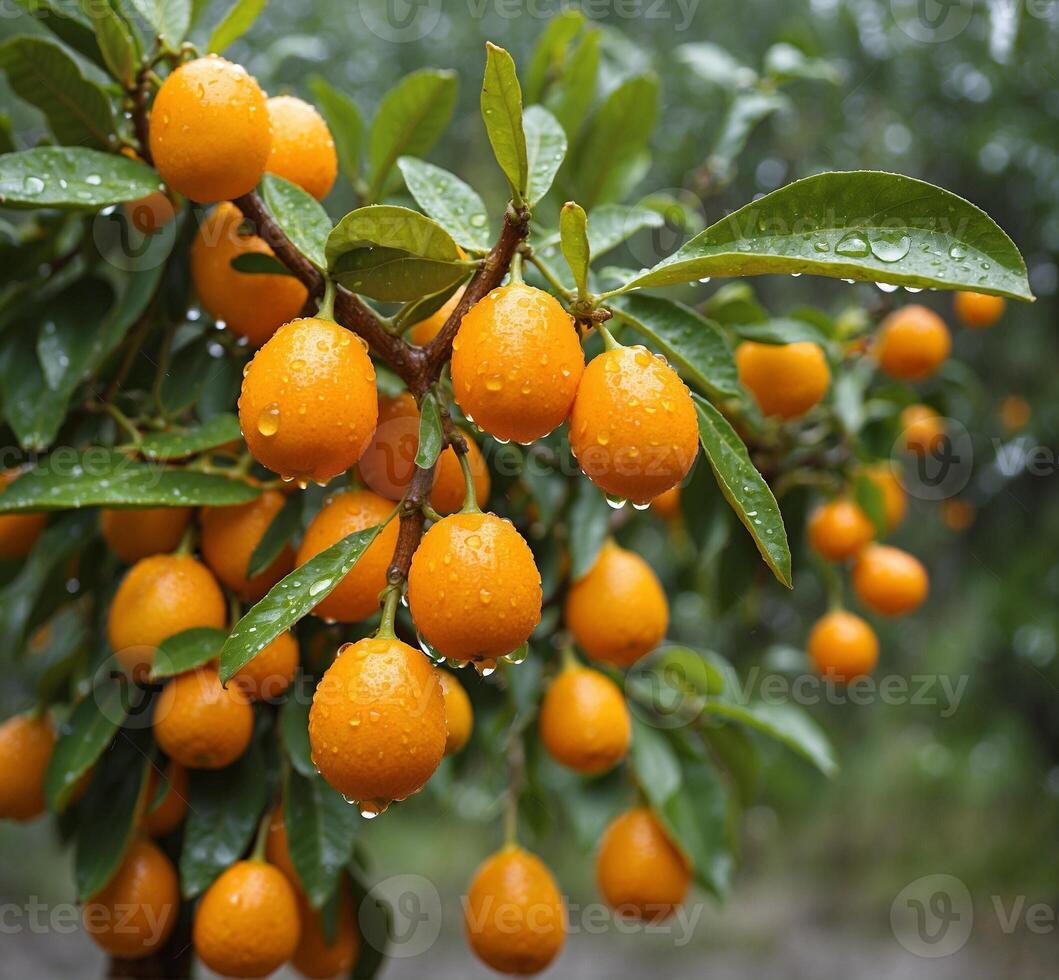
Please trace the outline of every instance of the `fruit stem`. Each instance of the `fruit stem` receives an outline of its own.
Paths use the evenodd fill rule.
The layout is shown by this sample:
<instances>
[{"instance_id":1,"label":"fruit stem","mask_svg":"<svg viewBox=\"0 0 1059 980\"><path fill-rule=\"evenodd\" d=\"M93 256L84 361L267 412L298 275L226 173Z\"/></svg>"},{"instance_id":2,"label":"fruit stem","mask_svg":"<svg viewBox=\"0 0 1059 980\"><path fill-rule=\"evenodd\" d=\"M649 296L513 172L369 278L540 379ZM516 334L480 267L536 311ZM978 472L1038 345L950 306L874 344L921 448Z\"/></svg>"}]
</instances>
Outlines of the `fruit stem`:
<instances>
[{"instance_id":1,"label":"fruit stem","mask_svg":"<svg viewBox=\"0 0 1059 980\"><path fill-rule=\"evenodd\" d=\"M477 500L476 488L467 452L457 454L465 482L465 496L461 513L481 513Z\"/></svg>"},{"instance_id":2,"label":"fruit stem","mask_svg":"<svg viewBox=\"0 0 1059 980\"><path fill-rule=\"evenodd\" d=\"M382 612L380 624L375 636L387 639L395 638L394 624L397 608L401 593L401 588L399 584L395 583L390 585L382 593Z\"/></svg>"},{"instance_id":3,"label":"fruit stem","mask_svg":"<svg viewBox=\"0 0 1059 980\"><path fill-rule=\"evenodd\" d=\"M329 278L325 278L324 283L324 292L319 304L317 312L317 318L323 320L334 322L335 318L334 313L334 307L336 290L334 281Z\"/></svg>"},{"instance_id":4,"label":"fruit stem","mask_svg":"<svg viewBox=\"0 0 1059 980\"><path fill-rule=\"evenodd\" d=\"M572 301L576 297L576 293L566 288L550 265L528 246L524 246L526 258L533 264L556 293L568 301Z\"/></svg>"},{"instance_id":5,"label":"fruit stem","mask_svg":"<svg viewBox=\"0 0 1059 980\"><path fill-rule=\"evenodd\" d=\"M271 814L269 810L266 810L259 823L252 851L248 860L260 862L265 861L265 852L269 825Z\"/></svg>"},{"instance_id":6,"label":"fruit stem","mask_svg":"<svg viewBox=\"0 0 1059 980\"><path fill-rule=\"evenodd\" d=\"M560 654L562 666L562 670L574 669L580 666L578 659L572 645L567 644L562 647Z\"/></svg>"},{"instance_id":7,"label":"fruit stem","mask_svg":"<svg viewBox=\"0 0 1059 980\"><path fill-rule=\"evenodd\" d=\"M108 401L103 403L102 408L129 437L134 447L139 448L142 443L142 435L133 423L124 412L111 402Z\"/></svg>"},{"instance_id":8,"label":"fruit stem","mask_svg":"<svg viewBox=\"0 0 1059 980\"><path fill-rule=\"evenodd\" d=\"M230 628L232 628L241 620L241 604L238 597L233 592L229 597L228 607L229 611L229 618Z\"/></svg>"},{"instance_id":9,"label":"fruit stem","mask_svg":"<svg viewBox=\"0 0 1059 980\"><path fill-rule=\"evenodd\" d=\"M524 284L523 271L523 257L521 251L516 250L512 256L509 271L510 282L513 284Z\"/></svg>"},{"instance_id":10,"label":"fruit stem","mask_svg":"<svg viewBox=\"0 0 1059 980\"><path fill-rule=\"evenodd\" d=\"M191 521L185 531L174 553L175 555L182 556L187 556L191 555L194 549L195 537L195 522Z\"/></svg>"},{"instance_id":11,"label":"fruit stem","mask_svg":"<svg viewBox=\"0 0 1059 980\"><path fill-rule=\"evenodd\" d=\"M624 345L619 344L611 333L603 323L597 323L596 328L604 342L605 349L609 351L618 349Z\"/></svg>"}]
</instances>

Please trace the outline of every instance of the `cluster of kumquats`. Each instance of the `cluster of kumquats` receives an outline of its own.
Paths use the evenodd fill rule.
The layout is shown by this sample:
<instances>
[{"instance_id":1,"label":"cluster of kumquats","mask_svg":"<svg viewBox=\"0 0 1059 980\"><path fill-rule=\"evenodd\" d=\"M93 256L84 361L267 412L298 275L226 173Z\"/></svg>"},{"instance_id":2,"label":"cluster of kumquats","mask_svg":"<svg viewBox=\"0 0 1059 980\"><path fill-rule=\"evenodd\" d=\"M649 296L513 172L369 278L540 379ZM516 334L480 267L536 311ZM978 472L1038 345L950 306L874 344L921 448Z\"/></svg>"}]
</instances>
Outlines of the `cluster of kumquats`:
<instances>
[{"instance_id":1,"label":"cluster of kumquats","mask_svg":"<svg viewBox=\"0 0 1059 980\"><path fill-rule=\"evenodd\" d=\"M194 286L205 309L258 350L245 371L238 408L245 441L255 460L281 478L250 503L232 507L113 510L102 513L102 534L113 552L130 565L109 607L111 649L131 675L145 675L161 642L191 627L229 628L234 605L259 601L282 577L353 532L385 525L349 574L314 610L329 623L357 623L384 608L378 633L342 647L317 686L308 724L312 758L327 782L368 815L421 790L446 754L460 751L473 727L470 699L449 666L472 662L487 672L500 658L516 664L542 613L541 577L528 544L510 522L481 509L489 499L490 473L469 429L464 454L450 444L440 456L429 500L431 522L414 553L407 578L407 602L416 628L436 662L394 635L397 594L387 574L399 537L398 506L412 478L420 412L411 393L381 398L366 342L333 320L328 304L306 317L307 289L293 276L240 274L231 264L235 256L272 250L246 229L234 200L252 190L267 169L321 198L337 175L334 144L320 115L297 98L266 98L248 72L216 56L185 62L163 81L150 112L150 156L173 196L157 195L129 209L147 231L171 217L176 194L215 207L201 226L190 257ZM610 497L673 511L676 491L697 458L698 420L689 390L664 360L642 347L621 347L601 326L606 348L586 365L578 325L554 296L522 282L517 273L469 309L452 344L451 384L462 415L497 440L532 443L567 422L573 454L588 477ZM150 839L173 833L184 817L188 769L220 769L240 757L253 737L253 702L281 697L299 668L298 642L284 632L223 686L215 663L169 679L156 704L154 737L167 758L168 792L146 791L138 836L117 874L85 907L85 928L102 948L123 959L148 956L166 939L178 916L178 878L169 857ZM625 757L632 727L622 690L606 672L578 662L573 644L598 665L625 670L663 641L668 623L667 599L652 569L638 556L608 540L593 568L565 591L564 625L572 642L539 707L539 737L553 759L579 773L603 773ZM348 885L342 885L336 929L330 938L303 894L288 851L283 812L272 811L251 858L235 862L208 888L194 912L193 947L206 966L228 977L264 976L289 960L306 976L324 978L349 969L359 953L356 911ZM511 841L477 870L465 900L469 942L484 962L503 972L530 974L547 966L564 942L564 907L558 886L543 862ZM596 876L604 900L625 915L662 918L683 901L692 875L687 861L649 808L637 806L616 818L602 838ZM868 610L893 617L914 610L927 594L927 574L915 557L873 541L876 528L851 498L824 503L811 518L810 544L828 562L852 562L853 589ZM793 420L820 402L830 383L827 361L816 344L742 344L736 353L741 378L766 415ZM16 717L0 728L0 816L27 820L43 810L42 780L55 737L48 717ZM914 382L936 371L950 350L945 323L923 306L905 306L883 322L873 350L882 371ZM862 618L835 610L815 624L807 646L818 670L845 680L872 670L878 653L875 635ZM331 495L295 547L287 546L268 568L248 578L249 559L289 494L311 482L324 484L355 469L360 481ZM0 516L0 552L25 555L44 523L41 516ZM920 404L905 411L909 446L925 453L943 435L938 415ZM903 519L905 492L885 465L869 471L884 492L889 529ZM1003 301L964 293L956 310L969 326L995 321ZM413 344L429 344L460 294L409 333Z\"/></svg>"}]
</instances>

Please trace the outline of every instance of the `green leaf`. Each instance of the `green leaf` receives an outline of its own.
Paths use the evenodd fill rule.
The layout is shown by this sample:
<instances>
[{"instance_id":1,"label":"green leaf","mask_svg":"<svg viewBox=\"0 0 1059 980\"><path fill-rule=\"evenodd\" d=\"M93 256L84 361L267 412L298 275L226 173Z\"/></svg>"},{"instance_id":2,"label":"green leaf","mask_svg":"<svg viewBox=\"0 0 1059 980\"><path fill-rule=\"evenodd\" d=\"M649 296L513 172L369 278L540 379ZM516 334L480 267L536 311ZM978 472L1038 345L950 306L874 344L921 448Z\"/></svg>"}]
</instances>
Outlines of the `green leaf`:
<instances>
[{"instance_id":1,"label":"green leaf","mask_svg":"<svg viewBox=\"0 0 1059 980\"><path fill-rule=\"evenodd\" d=\"M742 704L721 700L710 699L703 708L707 713L724 717L748 726L784 744L807 759L827 776L832 776L839 770L833 748L821 730L805 711L796 705L763 703Z\"/></svg>"},{"instance_id":2,"label":"green leaf","mask_svg":"<svg viewBox=\"0 0 1059 980\"><path fill-rule=\"evenodd\" d=\"M123 730L115 740L111 749L103 757L79 810L76 838L74 870L78 899L84 901L96 894L108 883L117 871L135 831L137 805L145 786L146 760L149 756L150 744L148 731L142 730Z\"/></svg>"},{"instance_id":3,"label":"green leaf","mask_svg":"<svg viewBox=\"0 0 1059 980\"><path fill-rule=\"evenodd\" d=\"M296 493L287 497L282 507L272 520L251 554L246 575L250 580L270 567L283 551L300 528L304 503L304 494Z\"/></svg>"},{"instance_id":4,"label":"green leaf","mask_svg":"<svg viewBox=\"0 0 1059 980\"><path fill-rule=\"evenodd\" d=\"M180 861L181 892L185 899L192 899L205 890L217 876L242 857L254 834L267 802L267 786L266 769L259 744L255 741L235 763L221 770L195 770L190 772L188 812Z\"/></svg>"},{"instance_id":5,"label":"green leaf","mask_svg":"<svg viewBox=\"0 0 1059 980\"><path fill-rule=\"evenodd\" d=\"M248 32L266 5L266 0L236 0L212 32L207 43L207 52L221 53L231 44Z\"/></svg>"},{"instance_id":6,"label":"green leaf","mask_svg":"<svg viewBox=\"0 0 1059 980\"><path fill-rule=\"evenodd\" d=\"M94 448L78 452L65 450L56 451L10 485L0 496L0 514L42 510L121 506L225 506L248 502L260 495L260 489L239 479L136 462L123 455L104 448Z\"/></svg>"},{"instance_id":7,"label":"green leaf","mask_svg":"<svg viewBox=\"0 0 1059 980\"><path fill-rule=\"evenodd\" d=\"M140 447L141 454L148 460L168 460L183 459L242 438L238 417L233 414L227 413L212 417L209 421L195 427L175 429L151 434L144 439Z\"/></svg>"},{"instance_id":8,"label":"green leaf","mask_svg":"<svg viewBox=\"0 0 1059 980\"><path fill-rule=\"evenodd\" d=\"M629 288L689 282L707 276L734 276L786 273L808 273L922 288L965 289L1028 300L1032 299L1023 259L1010 239L986 214L954 194L913 178L878 172L836 172L808 177L771 193L724 218L687 243L679 251L628 284Z\"/></svg>"},{"instance_id":9,"label":"green leaf","mask_svg":"<svg viewBox=\"0 0 1059 980\"><path fill-rule=\"evenodd\" d=\"M231 267L240 273L247 274L281 275L288 276L292 275L289 269L273 256L266 253L249 252L237 255L230 263Z\"/></svg>"},{"instance_id":10,"label":"green leaf","mask_svg":"<svg viewBox=\"0 0 1059 980\"><path fill-rule=\"evenodd\" d=\"M429 392L423 399L420 405L420 421L417 452L414 466L425 469L434 465L441 453L444 443L444 436L437 398Z\"/></svg>"},{"instance_id":11,"label":"green leaf","mask_svg":"<svg viewBox=\"0 0 1059 980\"><path fill-rule=\"evenodd\" d=\"M854 482L854 497L857 504L867 515L873 523L877 537L882 538L887 533L887 524L884 492L881 486L877 483L866 473L859 473Z\"/></svg>"},{"instance_id":12,"label":"green leaf","mask_svg":"<svg viewBox=\"0 0 1059 980\"><path fill-rule=\"evenodd\" d=\"M393 937L392 914L390 908L380 896L378 890L373 890L370 895L361 878L361 870L352 861L348 869L352 885L354 906L358 911L358 923L361 939L361 949L351 974L352 980L373 980L387 962L386 954Z\"/></svg>"},{"instance_id":13,"label":"green leaf","mask_svg":"<svg viewBox=\"0 0 1059 980\"><path fill-rule=\"evenodd\" d=\"M272 588L267 595L244 615L228 637L221 652L220 676L223 684L281 633L287 630L306 615L332 591L349 572L382 529L380 525L350 534L289 574Z\"/></svg>"},{"instance_id":14,"label":"green leaf","mask_svg":"<svg viewBox=\"0 0 1059 980\"><path fill-rule=\"evenodd\" d=\"M772 491L750 460L746 447L721 413L712 405L699 396L693 396L699 420L700 441L723 495L751 535L761 555L777 579L788 588L792 588L791 557L781 513Z\"/></svg>"},{"instance_id":15,"label":"green leaf","mask_svg":"<svg viewBox=\"0 0 1059 980\"><path fill-rule=\"evenodd\" d=\"M170 416L177 416L197 402L210 378L217 360L210 354L210 347L205 334L200 334L183 345L174 355L165 373L159 392L160 403Z\"/></svg>"},{"instance_id":16,"label":"green leaf","mask_svg":"<svg viewBox=\"0 0 1059 980\"><path fill-rule=\"evenodd\" d=\"M741 390L733 354L718 325L683 304L659 297L641 295L621 298L613 304L618 316L665 354L691 384L715 398L739 397Z\"/></svg>"},{"instance_id":17,"label":"green leaf","mask_svg":"<svg viewBox=\"0 0 1059 980\"><path fill-rule=\"evenodd\" d=\"M523 126L523 105L521 91L513 59L505 49L488 42L486 46L487 57L480 102L482 115L490 143L497 161L508 180L516 200L520 201L526 198L528 191L529 166L526 137Z\"/></svg>"},{"instance_id":18,"label":"green leaf","mask_svg":"<svg viewBox=\"0 0 1059 980\"><path fill-rule=\"evenodd\" d=\"M406 301L440 291L465 275L456 244L444 227L417 212L393 205L373 205L350 212L339 222L327 239L326 256L332 277L353 291L384 301Z\"/></svg>"},{"instance_id":19,"label":"green leaf","mask_svg":"<svg viewBox=\"0 0 1059 980\"><path fill-rule=\"evenodd\" d=\"M626 80L610 93L594 115L579 146L577 165L578 185L582 190L578 198L589 208L624 197L640 174L638 169L656 121L658 98L658 79L652 75L638 75Z\"/></svg>"},{"instance_id":20,"label":"green leaf","mask_svg":"<svg viewBox=\"0 0 1059 980\"><path fill-rule=\"evenodd\" d=\"M94 210L107 206L137 199L162 189L162 183L156 172L143 164L118 155L80 147L39 147L0 156L0 205L7 207L57 208Z\"/></svg>"},{"instance_id":21,"label":"green leaf","mask_svg":"<svg viewBox=\"0 0 1059 980\"><path fill-rule=\"evenodd\" d=\"M599 29L593 29L586 32L568 59L562 75L554 86L554 91L546 103L570 140L574 140L595 98L597 78L599 73L601 33Z\"/></svg>"},{"instance_id":22,"label":"green leaf","mask_svg":"<svg viewBox=\"0 0 1059 980\"><path fill-rule=\"evenodd\" d=\"M530 205L535 205L547 194L565 158L567 150L567 138L561 126L552 114L540 106L530 106L524 113L523 122L527 156L528 177L527 200Z\"/></svg>"},{"instance_id":23,"label":"green leaf","mask_svg":"<svg viewBox=\"0 0 1059 980\"><path fill-rule=\"evenodd\" d=\"M609 531L610 507L601 491L585 477L576 481L570 508L568 520L571 560L571 579L575 581L587 574L595 564Z\"/></svg>"},{"instance_id":24,"label":"green leaf","mask_svg":"<svg viewBox=\"0 0 1059 980\"><path fill-rule=\"evenodd\" d=\"M131 0L132 6L171 50L177 49L186 36L191 23L191 0Z\"/></svg>"},{"instance_id":25,"label":"green leaf","mask_svg":"<svg viewBox=\"0 0 1059 980\"><path fill-rule=\"evenodd\" d=\"M93 23L97 42L105 64L111 75L127 89L133 86L142 54L139 38L126 18L116 5L117 0L97 0L82 5Z\"/></svg>"},{"instance_id":26,"label":"green leaf","mask_svg":"<svg viewBox=\"0 0 1059 980\"><path fill-rule=\"evenodd\" d=\"M735 59L728 51L716 44L709 42L686 43L677 48L675 52L678 60L688 66L697 77L727 89L747 88L757 83L757 72Z\"/></svg>"},{"instance_id":27,"label":"green leaf","mask_svg":"<svg viewBox=\"0 0 1059 980\"><path fill-rule=\"evenodd\" d=\"M585 15L576 10L564 10L549 21L540 35L534 48L527 68L525 93L526 101L532 104L541 101L550 82L562 70L571 43L585 23Z\"/></svg>"},{"instance_id":28,"label":"green leaf","mask_svg":"<svg viewBox=\"0 0 1059 980\"><path fill-rule=\"evenodd\" d=\"M788 43L778 43L771 46L766 52L764 60L764 71L770 78L779 83L797 80L809 80L822 81L836 85L841 82L842 76L835 64L826 59L809 57L802 50Z\"/></svg>"},{"instance_id":29,"label":"green leaf","mask_svg":"<svg viewBox=\"0 0 1059 980\"><path fill-rule=\"evenodd\" d=\"M632 718L632 738L630 748L630 763L645 794L655 807L660 809L670 797L679 790L682 780L681 768L675 750L663 732L653 727L634 714Z\"/></svg>"},{"instance_id":30,"label":"green leaf","mask_svg":"<svg viewBox=\"0 0 1059 980\"><path fill-rule=\"evenodd\" d=\"M447 127L455 107L458 84L456 73L446 70L422 69L407 76L383 97L371 127L368 150L371 174L367 200L374 203L383 193L387 180L398 158L404 155L419 157L426 156Z\"/></svg>"},{"instance_id":31,"label":"green leaf","mask_svg":"<svg viewBox=\"0 0 1059 980\"><path fill-rule=\"evenodd\" d=\"M754 90L736 94L729 107L715 137L712 149L707 159L707 169L710 177L718 187L725 186L735 175L735 162L742 152L755 127L773 113L789 108L790 101L779 92Z\"/></svg>"},{"instance_id":32,"label":"green leaf","mask_svg":"<svg viewBox=\"0 0 1059 980\"><path fill-rule=\"evenodd\" d=\"M94 30L77 6L66 3L61 0L15 0L17 5L33 15L34 19L49 30L69 47L101 68L106 67L96 39Z\"/></svg>"},{"instance_id":33,"label":"green leaf","mask_svg":"<svg viewBox=\"0 0 1059 980\"><path fill-rule=\"evenodd\" d=\"M110 676L99 680L74 709L62 729L46 771L44 785L45 797L49 810L58 813L65 809L80 780L96 763L126 718L125 686L128 682L122 676Z\"/></svg>"},{"instance_id":34,"label":"green leaf","mask_svg":"<svg viewBox=\"0 0 1059 980\"><path fill-rule=\"evenodd\" d=\"M290 855L303 890L314 908L320 908L334 891L341 873L352 858L354 841L360 819L357 809L352 806L317 773L305 777L293 768L287 777L284 795L284 818Z\"/></svg>"},{"instance_id":35,"label":"green leaf","mask_svg":"<svg viewBox=\"0 0 1059 980\"><path fill-rule=\"evenodd\" d=\"M302 684L296 682L280 708L279 717L280 735L288 757L294 769L303 776L308 777L317 776L318 772L311 758L311 748L308 735L308 722L311 699L298 696L304 688Z\"/></svg>"},{"instance_id":36,"label":"green leaf","mask_svg":"<svg viewBox=\"0 0 1059 980\"><path fill-rule=\"evenodd\" d=\"M161 643L156 651L149 677L154 681L174 676L201 666L217 656L226 638L226 633L222 630L206 627L188 629L169 637Z\"/></svg>"},{"instance_id":37,"label":"green leaf","mask_svg":"<svg viewBox=\"0 0 1059 980\"><path fill-rule=\"evenodd\" d=\"M263 198L273 217L297 249L321 271L326 269L324 247L332 228L332 221L322 206L310 195L299 187L279 176L266 173L262 179L260 187Z\"/></svg>"},{"instance_id":38,"label":"green leaf","mask_svg":"<svg viewBox=\"0 0 1059 980\"><path fill-rule=\"evenodd\" d=\"M588 215L589 241L592 256L597 258L630 238L642 229L663 227L664 217L655 210L646 207L605 204L595 209Z\"/></svg>"},{"instance_id":39,"label":"green leaf","mask_svg":"<svg viewBox=\"0 0 1059 980\"><path fill-rule=\"evenodd\" d=\"M63 143L103 148L108 146L114 134L115 122L109 98L100 87L83 76L76 62L59 45L47 38L15 36L0 44L0 68L5 71L12 89L23 99L42 111L57 140Z\"/></svg>"},{"instance_id":40,"label":"green leaf","mask_svg":"<svg viewBox=\"0 0 1059 980\"><path fill-rule=\"evenodd\" d=\"M825 347L830 339L816 324L791 317L777 317L758 323L735 324L731 329L741 340L753 341L758 343L782 345L801 342L811 342Z\"/></svg>"},{"instance_id":41,"label":"green leaf","mask_svg":"<svg viewBox=\"0 0 1059 980\"><path fill-rule=\"evenodd\" d=\"M560 242L563 255L572 274L579 295L584 296L588 291L588 275L591 258L587 225L587 216L583 208L574 202L568 202L562 206L560 214Z\"/></svg>"},{"instance_id":42,"label":"green leaf","mask_svg":"<svg viewBox=\"0 0 1059 980\"><path fill-rule=\"evenodd\" d=\"M335 142L341 168L348 181L354 183L359 178L364 131L364 123L359 109L350 97L337 89L321 76L313 75L308 83L318 106L328 124Z\"/></svg>"},{"instance_id":43,"label":"green leaf","mask_svg":"<svg viewBox=\"0 0 1059 980\"><path fill-rule=\"evenodd\" d=\"M421 208L451 234L456 242L474 250L488 251L491 246L488 215L484 202L472 188L449 171L413 157L403 156L397 162L409 191Z\"/></svg>"}]
</instances>

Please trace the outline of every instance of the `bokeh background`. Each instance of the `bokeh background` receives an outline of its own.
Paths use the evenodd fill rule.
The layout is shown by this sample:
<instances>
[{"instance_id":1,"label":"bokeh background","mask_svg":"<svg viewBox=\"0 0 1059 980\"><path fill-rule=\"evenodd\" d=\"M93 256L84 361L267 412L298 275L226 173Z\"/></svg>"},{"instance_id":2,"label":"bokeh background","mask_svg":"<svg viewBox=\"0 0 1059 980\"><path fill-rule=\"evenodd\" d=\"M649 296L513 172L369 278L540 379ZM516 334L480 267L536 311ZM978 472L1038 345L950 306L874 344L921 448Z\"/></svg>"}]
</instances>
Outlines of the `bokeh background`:
<instances>
[{"instance_id":1,"label":"bokeh background","mask_svg":"<svg viewBox=\"0 0 1059 980\"><path fill-rule=\"evenodd\" d=\"M725 907L696 895L699 919L690 937L615 933L574 936L550 975L568 977L1053 977L1059 944L1059 561L1057 289L1059 270L1059 1L689 0L599 1L579 6L602 31L602 87L648 69L661 78L661 110L642 191L673 201L665 231L636 241L614 264L650 265L688 233L782 183L825 169L884 169L916 176L952 190L990 212L1026 255L1037 304L1011 304L1000 326L985 332L954 331L955 355L939 384L947 414L967 426L973 450L958 503L919 500L895 541L926 559L934 584L928 606L905 622L882 626L881 674L925 679L921 697L810 706L840 753L841 772L830 782L780 748L766 753L757 803L748 811L735 893ZM452 127L431 157L477 186L496 210L502 205L502 179L488 151L477 103L485 39L507 46L522 66L559 2L297 0L272 4L229 56L244 62L269 90L309 96L308 79L318 73L351 95L368 118L389 85L419 66L452 68L460 74L460 103ZM430 950L392 961L385 977L484 976L462 944L459 896L475 863L495 846L495 825L478 820L481 802L461 793L446 812L427 794L368 826L363 837L378 879L414 874L406 951ZM680 591L674 603L673 638L722 651L746 674L791 676L803 667L799 647L824 598L806 552L798 547L793 599L771 586L752 590L757 575L734 542L713 578L675 576L683 541L659 520L647 520L634 543ZM66 902L71 894L69 859L41 826L0 826L0 906ZM98 976L103 960L74 927L14 928L0 917L0 977ZM933 947L891 923L891 907L906 886L937 873L954 877L942 882L961 920ZM801 278L754 282L759 297L775 314L812 302L834 311L908 300L873 288ZM594 902L589 856L557 825L543 847L574 901ZM732 111L752 90L768 107L733 160L724 148ZM800 52L818 68L779 86L753 79ZM413 928L435 889L442 903L441 934L430 944ZM37 29L9 0L0 22L3 36ZM19 132L32 131L35 119L0 86ZM326 203L336 217L354 203L339 189ZM920 296L952 321L950 296ZM1024 915L1037 902L1047 910L1033 926ZM698 302L722 284L713 283L689 295Z\"/></svg>"}]
</instances>

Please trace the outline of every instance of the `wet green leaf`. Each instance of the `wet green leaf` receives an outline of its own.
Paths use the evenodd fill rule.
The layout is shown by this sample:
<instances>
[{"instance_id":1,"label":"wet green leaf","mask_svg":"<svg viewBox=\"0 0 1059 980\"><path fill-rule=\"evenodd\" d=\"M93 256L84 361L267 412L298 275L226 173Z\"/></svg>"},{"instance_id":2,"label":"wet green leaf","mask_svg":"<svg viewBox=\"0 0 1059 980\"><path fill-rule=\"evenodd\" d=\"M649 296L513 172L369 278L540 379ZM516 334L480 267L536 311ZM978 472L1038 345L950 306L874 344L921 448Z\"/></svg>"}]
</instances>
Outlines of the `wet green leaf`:
<instances>
[{"instance_id":1,"label":"wet green leaf","mask_svg":"<svg viewBox=\"0 0 1059 980\"><path fill-rule=\"evenodd\" d=\"M309 86L314 98L332 133L343 174L351 183L359 178L364 131L363 118L357 106L349 96L337 89L321 76L315 75L309 79Z\"/></svg>"},{"instance_id":2,"label":"wet green leaf","mask_svg":"<svg viewBox=\"0 0 1059 980\"><path fill-rule=\"evenodd\" d=\"M311 692L308 698L300 696L305 687L303 683L296 682L292 687L281 708L279 724L282 741L288 757L294 769L303 776L310 777L318 774L311 757L311 750L308 734L308 720L311 703Z\"/></svg>"},{"instance_id":3,"label":"wet green leaf","mask_svg":"<svg viewBox=\"0 0 1059 980\"><path fill-rule=\"evenodd\" d=\"M266 0L236 0L210 34L207 44L207 52L222 53L228 46L241 37L250 29L266 5Z\"/></svg>"},{"instance_id":4,"label":"wet green leaf","mask_svg":"<svg viewBox=\"0 0 1059 980\"><path fill-rule=\"evenodd\" d=\"M482 116L495 157L511 186L513 195L524 200L528 191L529 168L526 137L523 126L523 108L522 95L513 58L505 49L486 42L487 58L480 101Z\"/></svg>"},{"instance_id":5,"label":"wet green leaf","mask_svg":"<svg viewBox=\"0 0 1059 980\"><path fill-rule=\"evenodd\" d=\"M732 331L740 339L759 343L779 345L802 342L811 342L825 347L830 338L816 325L804 320L787 317L778 317L757 323L746 323L733 326Z\"/></svg>"},{"instance_id":6,"label":"wet green leaf","mask_svg":"<svg viewBox=\"0 0 1059 980\"><path fill-rule=\"evenodd\" d=\"M287 497L282 507L272 520L251 554L246 574L248 578L253 578L270 567L288 545L301 526L304 503L304 494L294 493Z\"/></svg>"},{"instance_id":7,"label":"wet green leaf","mask_svg":"<svg viewBox=\"0 0 1059 980\"><path fill-rule=\"evenodd\" d=\"M0 206L26 208L96 209L140 198L162 189L162 184L156 172L142 163L117 155L80 147L39 147L0 156Z\"/></svg>"},{"instance_id":8,"label":"wet green leaf","mask_svg":"<svg viewBox=\"0 0 1059 980\"><path fill-rule=\"evenodd\" d=\"M273 217L297 249L321 271L326 270L325 245L332 228L332 222L324 209L312 196L284 178L271 174L265 174L260 185L262 196Z\"/></svg>"},{"instance_id":9,"label":"wet green leaf","mask_svg":"<svg viewBox=\"0 0 1059 980\"><path fill-rule=\"evenodd\" d=\"M587 574L594 565L608 534L611 509L602 492L585 477L576 481L569 512L568 525L570 539L571 579L575 581Z\"/></svg>"},{"instance_id":10,"label":"wet green leaf","mask_svg":"<svg viewBox=\"0 0 1059 980\"><path fill-rule=\"evenodd\" d=\"M174 676L201 666L217 656L226 638L226 633L222 630L205 627L199 627L182 631L164 640L156 651L150 673L151 680L158 680Z\"/></svg>"},{"instance_id":11,"label":"wet green leaf","mask_svg":"<svg viewBox=\"0 0 1059 980\"><path fill-rule=\"evenodd\" d=\"M189 428L174 429L149 435L143 441L140 448L142 455L149 460L169 460L182 459L241 439L241 431L238 418L234 414L226 413L213 417L201 425Z\"/></svg>"},{"instance_id":12,"label":"wet green leaf","mask_svg":"<svg viewBox=\"0 0 1059 980\"><path fill-rule=\"evenodd\" d=\"M560 240L562 252L573 277L579 295L585 295L588 290L587 280L591 257L587 224L587 216L583 208L574 202L567 202L562 208L560 214Z\"/></svg>"},{"instance_id":13,"label":"wet green leaf","mask_svg":"<svg viewBox=\"0 0 1059 980\"><path fill-rule=\"evenodd\" d=\"M130 0L133 7L163 40L168 47L176 49L184 39L190 26L191 16L191 0Z\"/></svg>"},{"instance_id":14,"label":"wet green leaf","mask_svg":"<svg viewBox=\"0 0 1059 980\"><path fill-rule=\"evenodd\" d=\"M116 0L97 0L97 2L81 4L93 23L97 42L106 67L112 76L126 88L130 88L134 83L142 52L139 38L124 13L117 5Z\"/></svg>"},{"instance_id":15,"label":"wet green leaf","mask_svg":"<svg viewBox=\"0 0 1059 980\"><path fill-rule=\"evenodd\" d=\"M589 241L592 257L597 258L614 248L644 228L658 228L663 226L664 220L661 214L654 210L646 207L606 204L594 209L588 216Z\"/></svg>"},{"instance_id":16,"label":"wet green leaf","mask_svg":"<svg viewBox=\"0 0 1059 980\"><path fill-rule=\"evenodd\" d=\"M421 468L427 468L434 465L441 453L444 442L444 436L438 403L434 394L428 393L423 399L420 405L420 423L418 437L418 447L414 466Z\"/></svg>"},{"instance_id":17,"label":"wet green leaf","mask_svg":"<svg viewBox=\"0 0 1059 980\"><path fill-rule=\"evenodd\" d=\"M476 250L488 251L491 246L488 215L484 202L472 188L449 171L418 159L403 156L397 162L410 193L424 211L450 233L457 243Z\"/></svg>"},{"instance_id":18,"label":"wet green leaf","mask_svg":"<svg viewBox=\"0 0 1059 980\"><path fill-rule=\"evenodd\" d=\"M565 158L567 150L567 138L560 124L548 111L540 106L531 106L525 110L523 120L527 157L528 176L527 201L532 206L539 202L548 192Z\"/></svg>"},{"instance_id":19,"label":"wet green leaf","mask_svg":"<svg viewBox=\"0 0 1059 980\"><path fill-rule=\"evenodd\" d=\"M59 0L15 0L16 4L33 15L37 22L49 30L69 47L105 70L106 66L96 40L95 31L76 5L72 5Z\"/></svg>"}]
</instances>

